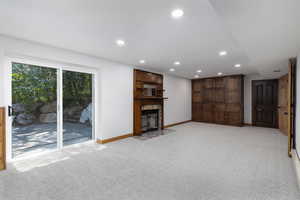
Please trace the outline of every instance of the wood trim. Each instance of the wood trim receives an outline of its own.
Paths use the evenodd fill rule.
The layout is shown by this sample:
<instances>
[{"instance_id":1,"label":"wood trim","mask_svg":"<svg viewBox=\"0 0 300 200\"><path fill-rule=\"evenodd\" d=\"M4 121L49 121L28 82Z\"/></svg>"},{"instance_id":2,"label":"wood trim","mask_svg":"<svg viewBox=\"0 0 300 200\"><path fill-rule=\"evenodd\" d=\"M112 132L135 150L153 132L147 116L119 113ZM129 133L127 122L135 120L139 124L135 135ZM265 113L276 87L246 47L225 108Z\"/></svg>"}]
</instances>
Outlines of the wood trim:
<instances>
[{"instance_id":1,"label":"wood trim","mask_svg":"<svg viewBox=\"0 0 300 200\"><path fill-rule=\"evenodd\" d=\"M186 120L188 121L184 121L180 122L167 125L164 126L164 128L168 128L179 125L186 123L192 122L192 120Z\"/></svg>"},{"instance_id":2,"label":"wood trim","mask_svg":"<svg viewBox=\"0 0 300 200\"><path fill-rule=\"evenodd\" d=\"M112 142L117 141L123 139L127 139L125 138L132 137L133 135L133 133L129 133L131 134L127 134L115 137L102 140L98 139L96 142L99 144L103 144Z\"/></svg>"},{"instance_id":3,"label":"wood trim","mask_svg":"<svg viewBox=\"0 0 300 200\"><path fill-rule=\"evenodd\" d=\"M292 150L294 142L295 136L292 134L295 134L295 106L296 102L295 99L296 95L295 84L295 72L297 63L297 59L293 58L289 60L289 70L288 77L289 75L288 82L288 156L291 157L292 157Z\"/></svg>"},{"instance_id":4,"label":"wood trim","mask_svg":"<svg viewBox=\"0 0 300 200\"><path fill-rule=\"evenodd\" d=\"M196 80L200 79L205 80L203 79L208 79L221 78L228 77L243 76L243 77L246 75L242 74L232 74L234 75L229 75L217 76L213 76L201 78L195 78L191 80Z\"/></svg>"},{"instance_id":5,"label":"wood trim","mask_svg":"<svg viewBox=\"0 0 300 200\"><path fill-rule=\"evenodd\" d=\"M5 115L5 108L4 107L0 108L0 110L1 119L3 119L0 122L0 143L2 139L2 141L3 145L2 143L2 148L1 152L4 154L0 155L0 170L2 170L6 169L6 143L5 145L6 137L6 132L5 127L6 129L6 125L5 120L6 122ZM2 161L2 165L1 163Z\"/></svg>"},{"instance_id":6,"label":"wood trim","mask_svg":"<svg viewBox=\"0 0 300 200\"><path fill-rule=\"evenodd\" d=\"M245 126L253 126L252 123L244 123Z\"/></svg>"}]
</instances>

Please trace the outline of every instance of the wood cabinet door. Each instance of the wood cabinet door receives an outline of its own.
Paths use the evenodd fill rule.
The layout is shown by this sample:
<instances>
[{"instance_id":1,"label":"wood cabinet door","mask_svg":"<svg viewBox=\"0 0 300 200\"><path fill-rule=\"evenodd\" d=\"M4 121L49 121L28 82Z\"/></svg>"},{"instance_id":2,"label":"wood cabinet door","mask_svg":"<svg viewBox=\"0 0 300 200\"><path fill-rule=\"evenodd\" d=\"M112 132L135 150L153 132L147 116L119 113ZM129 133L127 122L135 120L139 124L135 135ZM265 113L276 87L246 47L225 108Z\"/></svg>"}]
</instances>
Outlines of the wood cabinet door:
<instances>
[{"instance_id":1,"label":"wood cabinet door","mask_svg":"<svg viewBox=\"0 0 300 200\"><path fill-rule=\"evenodd\" d=\"M225 95L226 91L224 89L220 88L216 88L214 91L214 102L217 103L223 103L227 102L225 100Z\"/></svg>"},{"instance_id":2,"label":"wood cabinet door","mask_svg":"<svg viewBox=\"0 0 300 200\"><path fill-rule=\"evenodd\" d=\"M215 79L211 78L207 79L205 79L204 82L206 90L207 89L211 89L215 88Z\"/></svg>"},{"instance_id":3,"label":"wood cabinet door","mask_svg":"<svg viewBox=\"0 0 300 200\"><path fill-rule=\"evenodd\" d=\"M232 125L241 126L243 122L242 121L242 114L241 109L242 111L242 105L240 104L226 104L226 108L225 117L226 124Z\"/></svg>"},{"instance_id":4,"label":"wood cabinet door","mask_svg":"<svg viewBox=\"0 0 300 200\"><path fill-rule=\"evenodd\" d=\"M199 122L203 121L203 117L202 119L203 113L202 104L198 103L193 103L192 106L192 117L193 121L197 121Z\"/></svg>"},{"instance_id":5,"label":"wood cabinet door","mask_svg":"<svg viewBox=\"0 0 300 200\"><path fill-rule=\"evenodd\" d=\"M216 123L220 123L222 124L226 122L225 113L226 109L226 105L222 103L218 103L220 104L215 104L215 111L214 109L215 117L215 121Z\"/></svg>"},{"instance_id":6,"label":"wood cabinet door","mask_svg":"<svg viewBox=\"0 0 300 200\"><path fill-rule=\"evenodd\" d=\"M215 81L215 88L221 88L219 89L225 88L226 82L226 78L224 77L220 77L222 78L216 78Z\"/></svg>"},{"instance_id":7,"label":"wood cabinet door","mask_svg":"<svg viewBox=\"0 0 300 200\"><path fill-rule=\"evenodd\" d=\"M204 85L205 87L204 80L193 80L192 83L192 90L197 92L202 91L203 91Z\"/></svg>"},{"instance_id":8,"label":"wood cabinet door","mask_svg":"<svg viewBox=\"0 0 300 200\"><path fill-rule=\"evenodd\" d=\"M227 77L226 78L226 90L229 91L240 91L242 84L241 85L242 77L240 76L229 76Z\"/></svg>"},{"instance_id":9,"label":"wood cabinet door","mask_svg":"<svg viewBox=\"0 0 300 200\"><path fill-rule=\"evenodd\" d=\"M214 104L212 103L206 103L201 105L203 106L202 109L203 112L202 116L202 120L205 122L213 123L215 121L214 108Z\"/></svg>"},{"instance_id":10,"label":"wood cabinet door","mask_svg":"<svg viewBox=\"0 0 300 200\"><path fill-rule=\"evenodd\" d=\"M225 92L226 90L225 99L226 103L232 104L233 103L241 103L241 99L243 94L241 93L242 79L240 76L234 76L232 77L226 77L226 87Z\"/></svg>"}]
</instances>

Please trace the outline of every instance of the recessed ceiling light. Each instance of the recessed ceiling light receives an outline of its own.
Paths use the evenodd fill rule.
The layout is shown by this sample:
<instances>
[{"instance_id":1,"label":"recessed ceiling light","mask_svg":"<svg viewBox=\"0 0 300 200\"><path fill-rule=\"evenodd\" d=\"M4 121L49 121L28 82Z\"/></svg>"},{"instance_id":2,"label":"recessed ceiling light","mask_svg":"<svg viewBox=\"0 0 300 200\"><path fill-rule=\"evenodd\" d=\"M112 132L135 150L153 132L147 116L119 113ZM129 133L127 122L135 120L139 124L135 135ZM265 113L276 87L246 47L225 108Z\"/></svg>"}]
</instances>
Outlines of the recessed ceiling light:
<instances>
[{"instance_id":1,"label":"recessed ceiling light","mask_svg":"<svg viewBox=\"0 0 300 200\"><path fill-rule=\"evenodd\" d=\"M198 78L199 78L199 75L196 75L193 77Z\"/></svg>"},{"instance_id":2,"label":"recessed ceiling light","mask_svg":"<svg viewBox=\"0 0 300 200\"><path fill-rule=\"evenodd\" d=\"M116 39L116 44L121 47L125 46L125 44L126 44L124 40L119 40L121 39L117 40Z\"/></svg>"},{"instance_id":3,"label":"recessed ceiling light","mask_svg":"<svg viewBox=\"0 0 300 200\"><path fill-rule=\"evenodd\" d=\"M184 14L183 10L181 9L176 9L174 10L173 10L171 14L173 18L177 19L182 17Z\"/></svg>"},{"instance_id":4,"label":"recessed ceiling light","mask_svg":"<svg viewBox=\"0 0 300 200\"><path fill-rule=\"evenodd\" d=\"M141 64L145 64L146 61L144 60L140 60L139 63Z\"/></svg>"},{"instance_id":5,"label":"recessed ceiling light","mask_svg":"<svg viewBox=\"0 0 300 200\"><path fill-rule=\"evenodd\" d=\"M203 71L201 70L197 70L197 73L201 73Z\"/></svg>"},{"instance_id":6,"label":"recessed ceiling light","mask_svg":"<svg viewBox=\"0 0 300 200\"><path fill-rule=\"evenodd\" d=\"M179 61L175 61L174 64L174 65L178 65L177 66L181 64Z\"/></svg>"},{"instance_id":7,"label":"recessed ceiling light","mask_svg":"<svg viewBox=\"0 0 300 200\"><path fill-rule=\"evenodd\" d=\"M237 68L241 67L241 64L236 64L233 66Z\"/></svg>"},{"instance_id":8,"label":"recessed ceiling light","mask_svg":"<svg viewBox=\"0 0 300 200\"><path fill-rule=\"evenodd\" d=\"M221 72L218 73L219 77L220 76L224 74Z\"/></svg>"},{"instance_id":9,"label":"recessed ceiling light","mask_svg":"<svg viewBox=\"0 0 300 200\"><path fill-rule=\"evenodd\" d=\"M220 56L224 56L228 54L227 53L226 51L220 51L219 54Z\"/></svg>"},{"instance_id":10,"label":"recessed ceiling light","mask_svg":"<svg viewBox=\"0 0 300 200\"><path fill-rule=\"evenodd\" d=\"M176 69L172 68L168 71L174 72L175 70Z\"/></svg>"}]
</instances>

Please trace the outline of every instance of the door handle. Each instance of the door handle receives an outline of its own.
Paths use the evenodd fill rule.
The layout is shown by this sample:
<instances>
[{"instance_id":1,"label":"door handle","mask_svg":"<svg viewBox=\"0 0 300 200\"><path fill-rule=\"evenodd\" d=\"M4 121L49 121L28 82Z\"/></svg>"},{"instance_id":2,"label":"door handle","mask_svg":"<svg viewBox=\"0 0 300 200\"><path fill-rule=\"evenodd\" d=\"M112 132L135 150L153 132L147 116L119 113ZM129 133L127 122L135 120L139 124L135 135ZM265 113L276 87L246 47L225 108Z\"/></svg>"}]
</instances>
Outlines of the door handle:
<instances>
[{"instance_id":1,"label":"door handle","mask_svg":"<svg viewBox=\"0 0 300 200\"><path fill-rule=\"evenodd\" d=\"M13 116L13 107L12 106L8 106L8 115L9 117Z\"/></svg>"},{"instance_id":2,"label":"door handle","mask_svg":"<svg viewBox=\"0 0 300 200\"><path fill-rule=\"evenodd\" d=\"M257 108L257 112L258 110L260 112L264 110L261 108Z\"/></svg>"},{"instance_id":3,"label":"door handle","mask_svg":"<svg viewBox=\"0 0 300 200\"><path fill-rule=\"evenodd\" d=\"M284 112L284 115L288 115L288 112Z\"/></svg>"}]
</instances>

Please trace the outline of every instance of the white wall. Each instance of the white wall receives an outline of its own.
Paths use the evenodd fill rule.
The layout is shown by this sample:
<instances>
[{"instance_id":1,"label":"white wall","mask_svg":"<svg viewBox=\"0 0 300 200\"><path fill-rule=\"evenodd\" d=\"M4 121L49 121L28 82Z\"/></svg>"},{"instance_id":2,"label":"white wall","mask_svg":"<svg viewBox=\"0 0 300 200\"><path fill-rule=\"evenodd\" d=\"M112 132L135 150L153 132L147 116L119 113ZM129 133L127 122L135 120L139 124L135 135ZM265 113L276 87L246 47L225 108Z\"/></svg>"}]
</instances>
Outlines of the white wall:
<instances>
[{"instance_id":1,"label":"white wall","mask_svg":"<svg viewBox=\"0 0 300 200\"><path fill-rule=\"evenodd\" d=\"M67 65L87 66L96 69L98 76L98 90L98 103L97 101L98 118L96 134L96 138L103 139L113 137L132 132L133 128L133 83L133 76L132 67L121 64L110 62L104 60L70 51L60 49L20 40L18 40L0 36L0 87L1 91L9 86L5 81L6 74L2 72L5 68L5 59L6 55L16 55L19 57L23 57L51 62ZM0 106L7 106L8 102L5 102L5 98L4 93L1 93L0 100ZM123 120L119 120L121 115Z\"/></svg>"},{"instance_id":2,"label":"white wall","mask_svg":"<svg viewBox=\"0 0 300 200\"><path fill-rule=\"evenodd\" d=\"M164 95L169 98L165 100L164 113L164 120L165 125L168 125L184 121L191 120L191 80L176 77L167 75L164 75L164 89L166 90Z\"/></svg>"},{"instance_id":3,"label":"white wall","mask_svg":"<svg viewBox=\"0 0 300 200\"><path fill-rule=\"evenodd\" d=\"M98 99L97 104L98 118L96 134L96 138L101 139L105 139L131 133L133 132L133 67L108 61L91 56L86 55L71 51L56 48L26 41L9 38L0 35L0 91L5 91L0 94L0 106L7 106L5 92L8 86L5 79L7 69L5 63L7 55L13 55L43 62L57 63L59 65L69 65L86 67L97 70L98 80L97 85ZM165 96L169 96L169 100L165 102L165 123L166 125L191 119L191 84L190 80L165 75L164 83L166 91Z\"/></svg>"}]
</instances>

